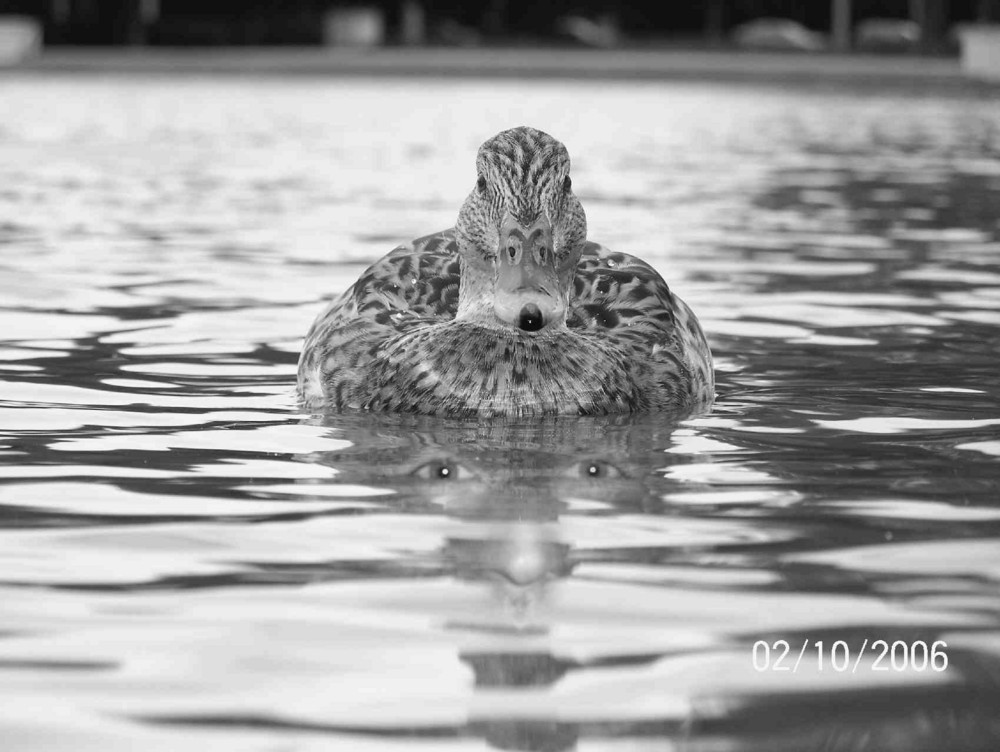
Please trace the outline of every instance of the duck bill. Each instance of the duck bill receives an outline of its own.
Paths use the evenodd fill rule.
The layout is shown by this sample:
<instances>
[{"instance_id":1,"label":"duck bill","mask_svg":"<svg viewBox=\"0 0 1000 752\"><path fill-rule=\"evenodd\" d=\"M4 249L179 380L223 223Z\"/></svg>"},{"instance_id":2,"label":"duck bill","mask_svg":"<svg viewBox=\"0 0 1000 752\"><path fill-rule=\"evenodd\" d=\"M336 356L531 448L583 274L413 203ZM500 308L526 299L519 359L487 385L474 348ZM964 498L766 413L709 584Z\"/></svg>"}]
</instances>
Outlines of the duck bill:
<instances>
[{"instance_id":1,"label":"duck bill","mask_svg":"<svg viewBox=\"0 0 1000 752\"><path fill-rule=\"evenodd\" d=\"M500 241L497 257L497 279L494 304L495 313L504 322L528 332L538 331L565 318L566 303L562 296L553 248L551 224L542 219L525 226L509 218L501 228Z\"/></svg>"}]
</instances>

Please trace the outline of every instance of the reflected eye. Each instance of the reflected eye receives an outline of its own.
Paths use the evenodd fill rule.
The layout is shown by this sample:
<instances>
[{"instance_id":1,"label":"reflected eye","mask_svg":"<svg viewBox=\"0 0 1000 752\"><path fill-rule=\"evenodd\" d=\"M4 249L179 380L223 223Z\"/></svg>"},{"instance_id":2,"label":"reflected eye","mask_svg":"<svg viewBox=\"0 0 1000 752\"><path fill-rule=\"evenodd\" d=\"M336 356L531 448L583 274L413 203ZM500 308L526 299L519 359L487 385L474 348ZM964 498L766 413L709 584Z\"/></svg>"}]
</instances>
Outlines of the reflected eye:
<instances>
[{"instance_id":1,"label":"reflected eye","mask_svg":"<svg viewBox=\"0 0 1000 752\"><path fill-rule=\"evenodd\" d=\"M563 188L565 192L570 192L572 185L572 181L568 174L564 180Z\"/></svg>"},{"instance_id":2,"label":"reflected eye","mask_svg":"<svg viewBox=\"0 0 1000 752\"><path fill-rule=\"evenodd\" d=\"M620 478L623 474L618 468L611 464L600 460L589 460L580 463L578 467L579 475L584 478L595 479L609 479Z\"/></svg>"},{"instance_id":3,"label":"reflected eye","mask_svg":"<svg viewBox=\"0 0 1000 752\"><path fill-rule=\"evenodd\" d=\"M459 464L448 460L434 460L418 467L411 474L417 477L435 481L449 481L466 480L474 476L470 470Z\"/></svg>"},{"instance_id":4,"label":"reflected eye","mask_svg":"<svg viewBox=\"0 0 1000 752\"><path fill-rule=\"evenodd\" d=\"M481 193L485 193L487 188L487 182L484 176L480 175L477 180L477 188Z\"/></svg>"}]
</instances>

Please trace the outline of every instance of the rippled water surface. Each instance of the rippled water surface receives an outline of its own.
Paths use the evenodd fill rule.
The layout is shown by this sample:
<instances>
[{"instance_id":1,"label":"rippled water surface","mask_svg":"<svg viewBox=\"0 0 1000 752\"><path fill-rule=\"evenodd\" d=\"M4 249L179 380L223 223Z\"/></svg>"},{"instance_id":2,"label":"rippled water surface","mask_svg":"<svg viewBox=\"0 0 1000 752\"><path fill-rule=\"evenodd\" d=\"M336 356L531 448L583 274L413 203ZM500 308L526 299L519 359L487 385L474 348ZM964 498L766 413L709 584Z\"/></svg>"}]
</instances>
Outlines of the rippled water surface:
<instances>
[{"instance_id":1,"label":"rippled water surface","mask_svg":"<svg viewBox=\"0 0 1000 752\"><path fill-rule=\"evenodd\" d=\"M0 77L0 748L11 750L745 750L995 750L1000 739L1000 107L996 99L684 85L52 77ZM677 422L670 415L510 423L300 415L291 390L300 340L326 299L397 242L449 226L472 183L475 147L498 130L527 122L561 137L574 157L574 186L589 214L591 239L650 259L700 316L716 355L720 396L711 414ZM937 644L935 663L918 670L921 647ZM877 640L903 646L879 662Z\"/></svg>"}]
</instances>

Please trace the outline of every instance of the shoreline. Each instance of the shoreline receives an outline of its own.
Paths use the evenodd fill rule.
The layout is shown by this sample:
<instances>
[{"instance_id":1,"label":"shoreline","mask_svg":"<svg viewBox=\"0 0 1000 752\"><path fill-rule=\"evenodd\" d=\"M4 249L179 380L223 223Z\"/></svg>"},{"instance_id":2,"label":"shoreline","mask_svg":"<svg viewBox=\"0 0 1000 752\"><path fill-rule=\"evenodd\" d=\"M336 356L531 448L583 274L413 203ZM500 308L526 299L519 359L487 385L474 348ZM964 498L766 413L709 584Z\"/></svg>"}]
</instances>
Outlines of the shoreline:
<instances>
[{"instance_id":1,"label":"shoreline","mask_svg":"<svg viewBox=\"0 0 1000 752\"><path fill-rule=\"evenodd\" d=\"M855 88L886 88L922 91L970 93L997 90L997 84L964 76L957 58L667 49L437 48L327 48L323 47L171 48L85 48L59 47L45 49L40 55L16 65L0 68L0 75L25 74L176 75L284 75L347 77L365 76L410 78L423 77L629 81L678 81L747 82L794 86L834 85Z\"/></svg>"}]
</instances>

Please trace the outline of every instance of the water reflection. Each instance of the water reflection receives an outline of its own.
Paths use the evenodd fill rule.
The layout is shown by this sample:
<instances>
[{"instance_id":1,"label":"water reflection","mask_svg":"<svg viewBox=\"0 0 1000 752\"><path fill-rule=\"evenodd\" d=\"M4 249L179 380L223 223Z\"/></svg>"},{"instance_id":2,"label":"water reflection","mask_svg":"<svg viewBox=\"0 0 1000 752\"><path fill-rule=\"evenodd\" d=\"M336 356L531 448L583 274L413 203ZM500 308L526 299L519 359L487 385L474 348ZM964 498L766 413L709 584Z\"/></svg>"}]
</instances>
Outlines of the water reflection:
<instances>
[{"instance_id":1,"label":"water reflection","mask_svg":"<svg viewBox=\"0 0 1000 752\"><path fill-rule=\"evenodd\" d=\"M530 711L531 696L549 692L569 674L588 668L582 662L558 653L552 643L553 618L546 602L552 585L572 575L576 563L586 560L586 552L567 541L557 522L564 514L663 513L662 492L669 485L661 470L672 460L664 451L680 416L664 415L643 417L621 416L557 418L526 422L507 419L457 420L403 416L336 416L315 419L330 428L334 437L351 442L348 448L310 455L310 460L335 468L338 482L392 489L391 506L414 513L441 512L456 522L443 537L440 555L449 575L460 581L481 585L491 591L493 607L451 618L441 626L460 643L458 658L472 673L473 694L465 734L484 739L491 748L517 750L576 750L584 721L567 719L549 701ZM634 734L644 722L626 723L613 736ZM638 664L652 663L653 657L642 656ZM611 667L622 661L604 661Z\"/></svg>"},{"instance_id":2,"label":"water reflection","mask_svg":"<svg viewBox=\"0 0 1000 752\"><path fill-rule=\"evenodd\" d=\"M917 615L883 610L861 595L869 589L856 576L850 582L815 554L789 558L769 576L745 579L741 593L726 576L714 605L705 604L705 592L691 602L682 583L666 607L645 608L640 602L618 601L621 623L601 617L605 635L635 620L638 640L630 647L618 639L614 648L573 646L566 633L585 626L597 597L574 604L573 585L617 580L615 566L647 567L661 590L691 564L747 572L767 536L786 543L808 533L807 521L766 520L751 554L741 557L740 536L753 536L754 523L744 521L738 536L699 528L705 511L673 503L679 470L696 459L678 449L678 416L612 416L550 419L544 422L449 420L422 417L354 415L311 418L348 446L302 458L332 468L336 483L392 491L379 502L395 512L444 515L453 523L442 533L437 574L484 589L491 596L477 608L445 617L440 626L457 645L458 659L472 672L467 724L453 731L425 732L443 739L454 733L484 739L492 748L515 750L572 750L628 739L635 749L656 748L670 740L688 749L891 750L984 749L1000 731L991 709L1000 696L992 669L977 677L960 647L951 657L962 673L850 676L817 669L818 654L807 653L813 664L793 677L750 670L748 645L755 640L845 640L857 652L862 635L919 639L965 622L925 609L916 628L905 625ZM578 520L622 519L631 513L673 521L679 536L660 536L645 549L629 542L589 541ZM830 610L847 590L862 596L844 600L842 617L831 619ZM704 570L689 585L712 588ZM662 630L659 637L639 636L649 628ZM812 605L800 601L809 593L818 596ZM761 616L769 607L790 611ZM781 598L788 588L800 597ZM872 586L884 575L873 572Z\"/></svg>"},{"instance_id":3,"label":"water reflection","mask_svg":"<svg viewBox=\"0 0 1000 752\"><path fill-rule=\"evenodd\" d=\"M512 618L508 625L492 624L490 628L522 629L536 620L535 606L550 581L570 575L579 554L560 538L557 522L567 511L595 517L612 514L664 513L662 494L669 485L662 470L681 458L663 453L681 415L662 414L649 416L562 417L529 421L502 419L443 419L385 415L320 416L310 421L331 428L331 436L350 443L346 448L309 455L307 460L334 468L337 483L392 490L388 503L395 512L444 515L460 523L445 538L440 558L451 575L466 582L489 582Z\"/></svg>"},{"instance_id":4,"label":"water reflection","mask_svg":"<svg viewBox=\"0 0 1000 752\"><path fill-rule=\"evenodd\" d=\"M682 415L663 413L638 416L569 417L531 421L484 419L422 421L416 417L369 414L315 418L311 421L331 428L331 436L352 442L350 448L310 455L310 460L337 468L339 481L391 487L401 502L443 510L456 517L481 520L553 520L568 507L612 510L649 511L662 488L662 475L653 474L673 459L663 454Z\"/></svg>"}]
</instances>

